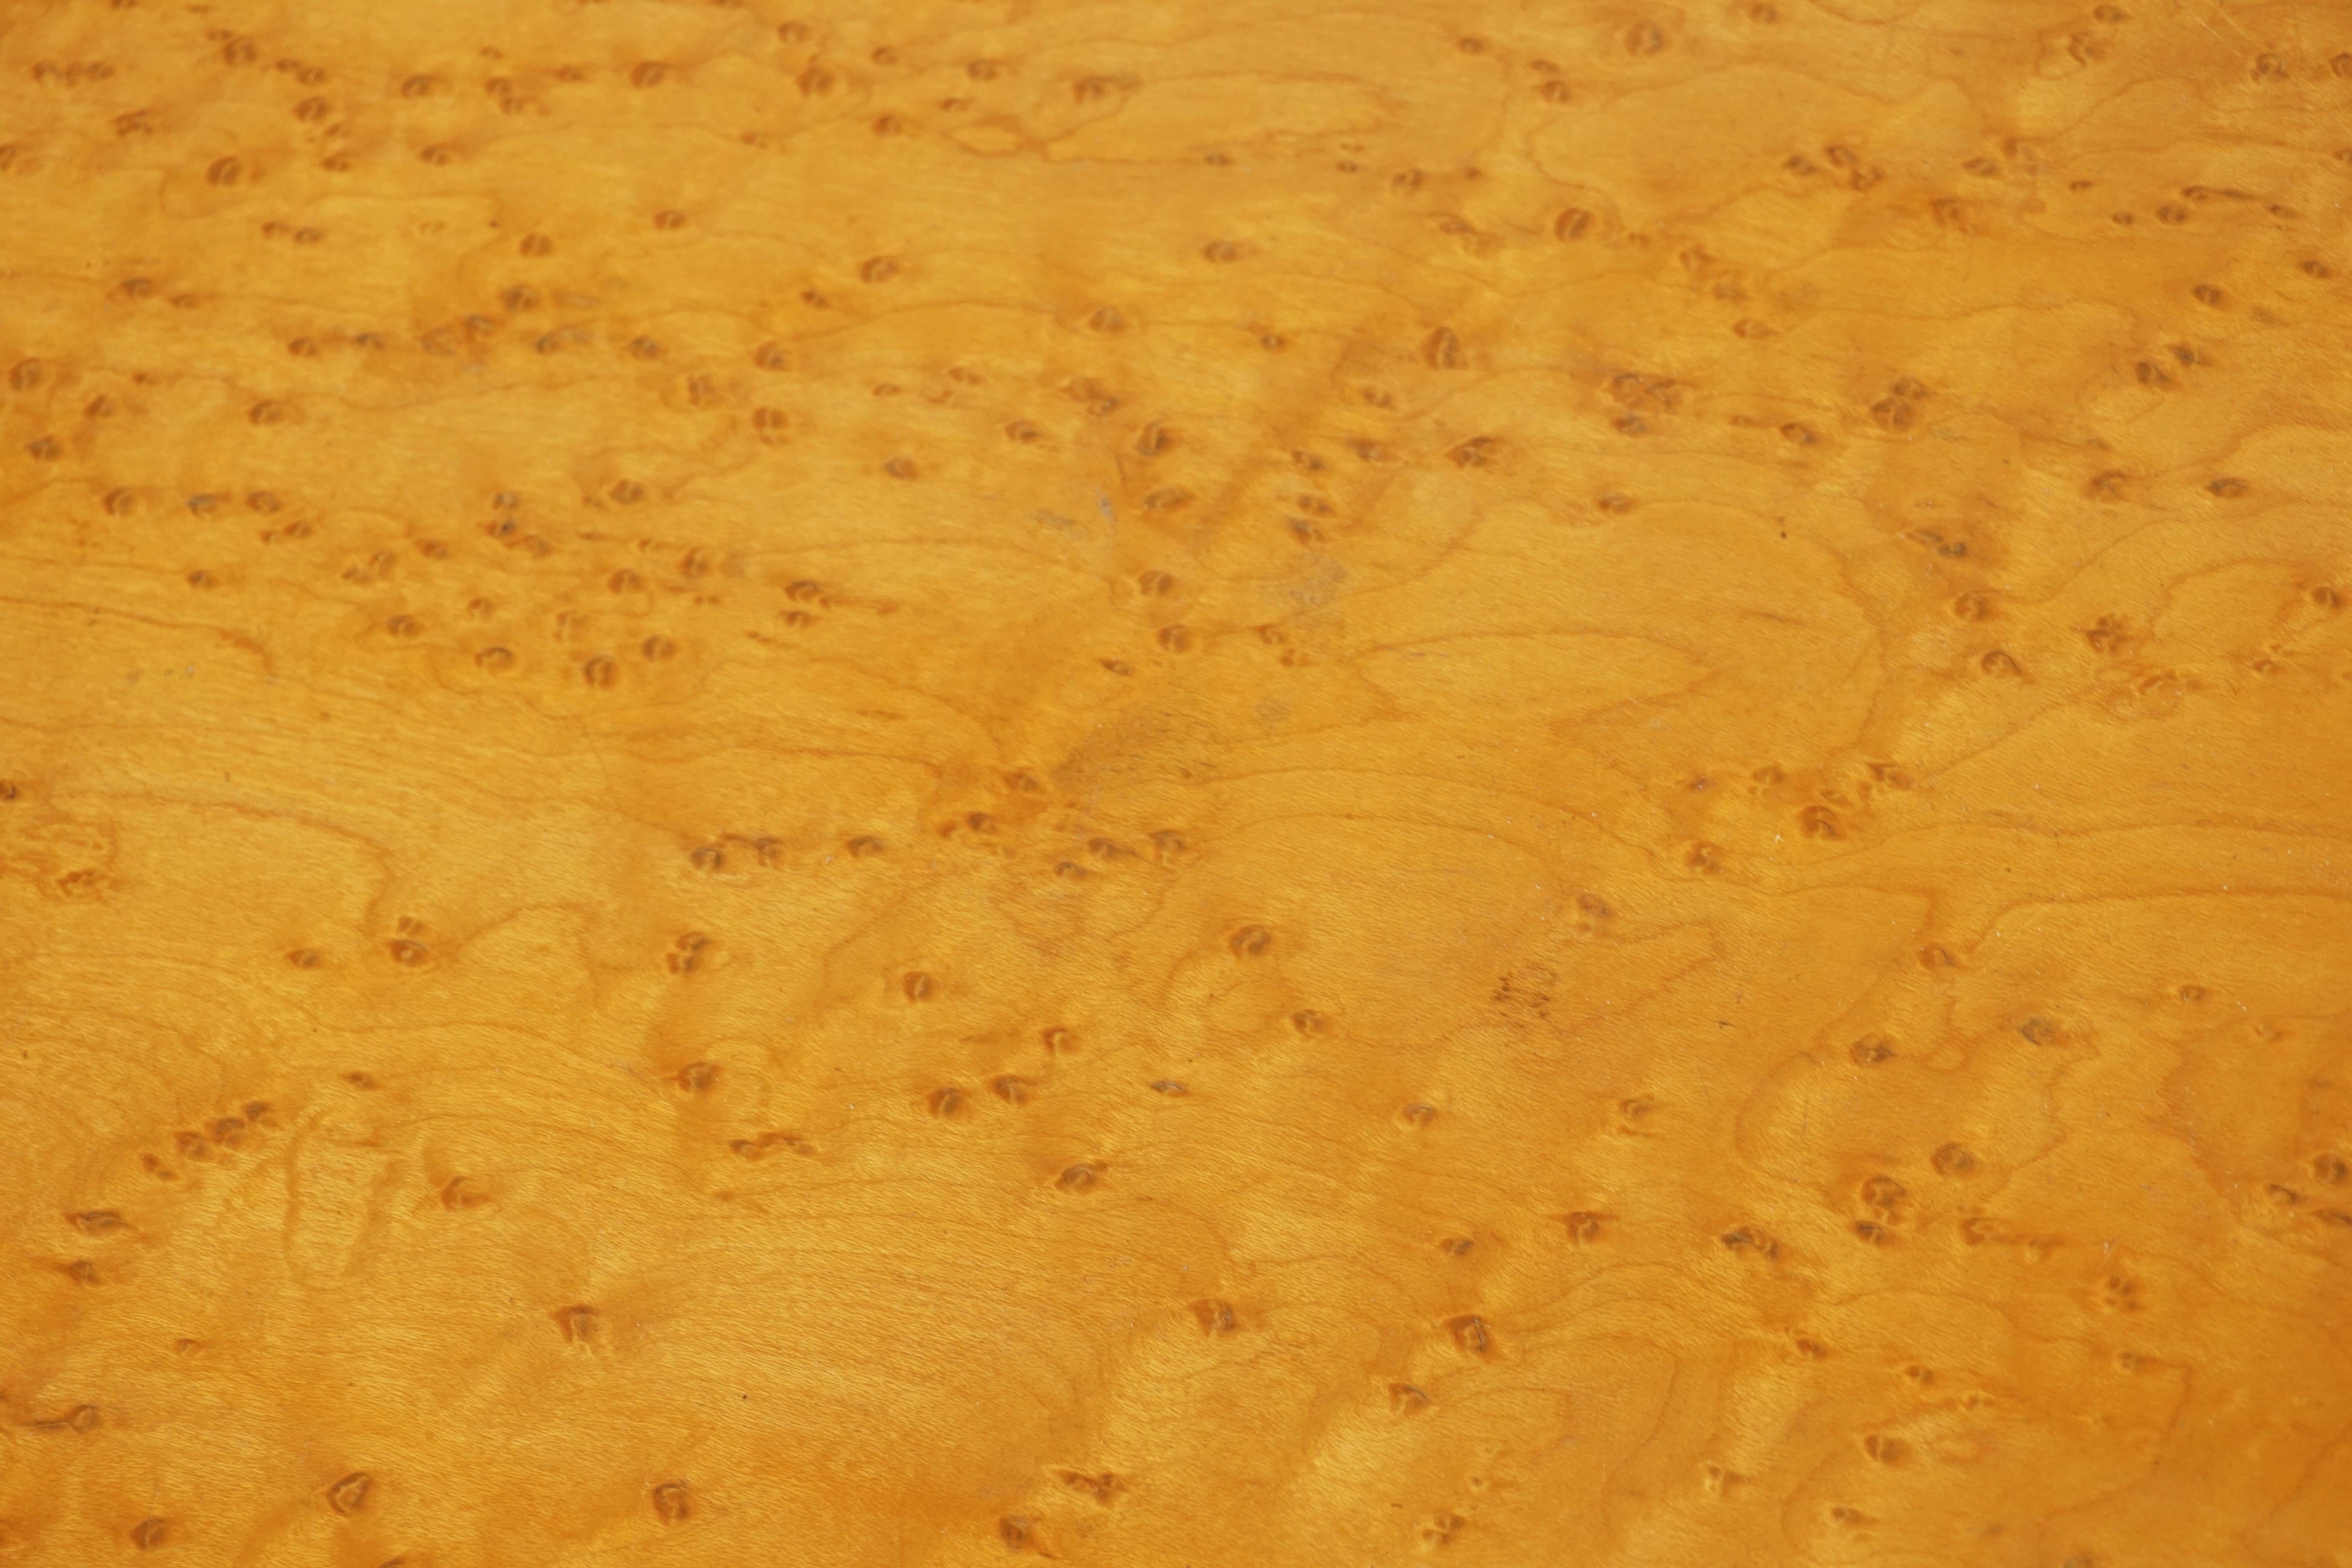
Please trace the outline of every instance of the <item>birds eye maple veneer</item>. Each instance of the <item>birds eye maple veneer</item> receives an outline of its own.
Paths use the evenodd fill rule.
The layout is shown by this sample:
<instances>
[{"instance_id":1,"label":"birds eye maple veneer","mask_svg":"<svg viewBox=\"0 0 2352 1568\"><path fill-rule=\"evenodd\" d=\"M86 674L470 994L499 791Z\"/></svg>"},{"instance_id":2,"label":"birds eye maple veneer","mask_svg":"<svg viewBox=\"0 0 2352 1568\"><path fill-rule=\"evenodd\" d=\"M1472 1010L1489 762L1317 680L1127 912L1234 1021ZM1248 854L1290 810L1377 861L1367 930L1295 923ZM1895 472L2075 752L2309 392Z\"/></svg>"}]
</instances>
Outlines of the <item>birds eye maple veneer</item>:
<instances>
[{"instance_id":1,"label":"birds eye maple veneer","mask_svg":"<svg viewBox=\"0 0 2352 1568\"><path fill-rule=\"evenodd\" d=\"M12 0L0 34L0 1564L257 1568L955 1568L1038 1560L1080 1568L2352 1568L2352 8L2213 0Z\"/></svg>"}]
</instances>

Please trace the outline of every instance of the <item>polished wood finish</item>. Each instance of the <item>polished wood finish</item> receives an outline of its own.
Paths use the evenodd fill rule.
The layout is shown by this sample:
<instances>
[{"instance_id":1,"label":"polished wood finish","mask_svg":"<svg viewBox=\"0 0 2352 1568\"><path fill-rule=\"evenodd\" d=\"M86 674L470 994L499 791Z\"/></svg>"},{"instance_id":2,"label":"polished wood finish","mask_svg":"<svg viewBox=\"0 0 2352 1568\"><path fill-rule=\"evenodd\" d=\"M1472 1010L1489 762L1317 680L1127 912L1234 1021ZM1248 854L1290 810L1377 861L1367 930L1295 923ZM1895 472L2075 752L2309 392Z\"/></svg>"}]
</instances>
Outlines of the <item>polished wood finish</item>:
<instances>
[{"instance_id":1,"label":"polished wood finish","mask_svg":"<svg viewBox=\"0 0 2352 1568\"><path fill-rule=\"evenodd\" d=\"M2190 0L1781 0L1755 4L923 0L832 5L17 0L0 37L0 1563L478 1568L591 1564L1676 1565L2327 1568L2352 1566L2352 616L2350 612L2352 10Z\"/></svg>"}]
</instances>

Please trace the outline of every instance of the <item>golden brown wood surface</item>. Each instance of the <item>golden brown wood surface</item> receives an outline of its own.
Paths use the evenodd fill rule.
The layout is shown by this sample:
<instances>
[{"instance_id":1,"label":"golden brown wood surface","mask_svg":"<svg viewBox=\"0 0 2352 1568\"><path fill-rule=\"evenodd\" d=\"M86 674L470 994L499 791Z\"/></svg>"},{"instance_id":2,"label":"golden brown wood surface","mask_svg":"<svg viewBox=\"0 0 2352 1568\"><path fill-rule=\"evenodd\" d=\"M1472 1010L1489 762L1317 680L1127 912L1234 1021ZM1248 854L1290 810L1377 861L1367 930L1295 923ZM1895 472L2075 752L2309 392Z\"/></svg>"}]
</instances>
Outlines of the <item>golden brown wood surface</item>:
<instances>
[{"instance_id":1,"label":"golden brown wood surface","mask_svg":"<svg viewBox=\"0 0 2352 1568\"><path fill-rule=\"evenodd\" d=\"M453 1568L896 1565L2352 1568L2352 6L2185 0L846 0L823 10L631 0L8 0L0 46L0 1563Z\"/></svg>"}]
</instances>

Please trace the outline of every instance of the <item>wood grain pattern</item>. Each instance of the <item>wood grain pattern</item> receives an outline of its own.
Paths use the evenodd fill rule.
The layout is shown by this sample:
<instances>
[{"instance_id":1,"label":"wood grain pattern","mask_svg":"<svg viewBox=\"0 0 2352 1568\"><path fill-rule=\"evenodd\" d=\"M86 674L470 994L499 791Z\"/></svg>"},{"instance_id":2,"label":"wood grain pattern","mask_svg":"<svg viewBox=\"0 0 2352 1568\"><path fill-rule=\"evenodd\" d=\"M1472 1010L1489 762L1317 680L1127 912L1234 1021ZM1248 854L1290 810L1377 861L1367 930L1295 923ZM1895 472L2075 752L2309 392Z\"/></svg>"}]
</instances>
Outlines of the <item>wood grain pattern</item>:
<instances>
[{"instance_id":1,"label":"wood grain pattern","mask_svg":"<svg viewBox=\"0 0 2352 1568\"><path fill-rule=\"evenodd\" d=\"M438 1568L634 1564L1889 1565L1893 1568L2352 1568L2352 819L2351 380L2352 8L2189 0L1378 1L896 0L891 5L14 0L0 32L0 1563Z\"/></svg>"}]
</instances>

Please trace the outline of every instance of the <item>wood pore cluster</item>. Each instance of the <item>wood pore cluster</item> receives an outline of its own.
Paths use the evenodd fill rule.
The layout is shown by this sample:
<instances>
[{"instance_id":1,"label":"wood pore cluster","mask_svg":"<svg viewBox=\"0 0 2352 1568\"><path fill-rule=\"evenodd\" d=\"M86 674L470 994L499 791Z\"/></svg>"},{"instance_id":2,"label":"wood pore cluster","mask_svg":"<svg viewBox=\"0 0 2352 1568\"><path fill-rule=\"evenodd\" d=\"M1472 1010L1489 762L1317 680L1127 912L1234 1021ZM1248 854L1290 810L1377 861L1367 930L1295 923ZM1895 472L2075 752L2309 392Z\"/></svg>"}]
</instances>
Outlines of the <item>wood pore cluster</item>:
<instances>
[{"instance_id":1,"label":"wood pore cluster","mask_svg":"<svg viewBox=\"0 0 2352 1568\"><path fill-rule=\"evenodd\" d=\"M609 1565L1669 1568L2352 1568L2351 295L2352 9L2195 0L1386 0L1336 9L1271 1L15 0L0 29L0 1564L567 1568Z\"/></svg>"}]
</instances>

